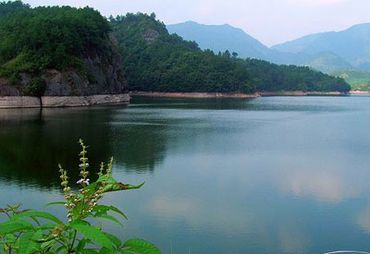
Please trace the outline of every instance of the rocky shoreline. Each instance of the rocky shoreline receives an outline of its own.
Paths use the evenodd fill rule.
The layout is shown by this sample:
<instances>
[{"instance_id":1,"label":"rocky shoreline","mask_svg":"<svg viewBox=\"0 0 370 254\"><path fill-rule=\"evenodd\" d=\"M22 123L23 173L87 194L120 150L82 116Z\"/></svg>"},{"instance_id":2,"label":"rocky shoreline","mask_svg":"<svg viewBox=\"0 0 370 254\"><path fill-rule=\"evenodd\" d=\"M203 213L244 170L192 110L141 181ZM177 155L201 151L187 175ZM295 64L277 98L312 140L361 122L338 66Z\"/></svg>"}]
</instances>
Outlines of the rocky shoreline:
<instances>
[{"instance_id":1,"label":"rocky shoreline","mask_svg":"<svg viewBox=\"0 0 370 254\"><path fill-rule=\"evenodd\" d=\"M260 97L277 96L335 96L369 94L369 92L360 92L362 93L354 92L347 93L335 92L313 92L292 91L288 92L261 92L252 94L234 93L197 93L193 92L189 93L153 92L133 92L122 94L93 95L87 96L45 96L38 98L39 97L23 96L0 96L0 109L15 108L51 108L74 107L101 105L127 104L130 102L131 96L148 97L165 98L230 98L251 99Z\"/></svg>"},{"instance_id":2,"label":"rocky shoreline","mask_svg":"<svg viewBox=\"0 0 370 254\"><path fill-rule=\"evenodd\" d=\"M102 95L80 96L44 96L40 98L36 97L24 96L6 96L0 97L0 109L13 108L50 108L73 107L91 106L98 105L107 105L124 104L128 104L130 100L130 95L126 93L127 94L114 94Z\"/></svg>"},{"instance_id":3,"label":"rocky shoreline","mask_svg":"<svg viewBox=\"0 0 370 254\"><path fill-rule=\"evenodd\" d=\"M130 92L130 96L154 97L163 98L255 98L259 97L259 94L255 94L233 93L212 93L190 92L142 92L138 92L134 91L136 92Z\"/></svg>"},{"instance_id":4,"label":"rocky shoreline","mask_svg":"<svg viewBox=\"0 0 370 254\"><path fill-rule=\"evenodd\" d=\"M370 95L370 91L364 91L356 90L352 90L354 91L350 91L350 95Z\"/></svg>"},{"instance_id":5,"label":"rocky shoreline","mask_svg":"<svg viewBox=\"0 0 370 254\"><path fill-rule=\"evenodd\" d=\"M236 93L196 93L192 92L186 93L185 92L181 93L173 92L175 93L169 92L138 92L130 92L130 96L152 97L165 98L255 98L259 97L278 96L340 96L347 95L346 93L336 92L310 92L298 91L276 92L260 92L252 94Z\"/></svg>"}]
</instances>

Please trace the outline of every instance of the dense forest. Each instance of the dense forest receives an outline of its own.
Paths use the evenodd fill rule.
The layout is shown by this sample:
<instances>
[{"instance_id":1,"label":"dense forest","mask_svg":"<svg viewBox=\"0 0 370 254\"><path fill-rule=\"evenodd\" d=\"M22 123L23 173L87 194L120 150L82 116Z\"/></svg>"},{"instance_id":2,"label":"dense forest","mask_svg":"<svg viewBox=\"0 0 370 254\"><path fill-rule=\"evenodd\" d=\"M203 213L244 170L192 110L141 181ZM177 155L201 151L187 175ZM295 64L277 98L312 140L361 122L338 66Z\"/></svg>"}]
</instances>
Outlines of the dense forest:
<instances>
[{"instance_id":1,"label":"dense forest","mask_svg":"<svg viewBox=\"0 0 370 254\"><path fill-rule=\"evenodd\" d=\"M100 52L100 55L109 55L108 40L114 43L122 55L121 65L127 78L130 90L149 91L182 92L237 92L252 93L256 91L289 91L293 90L316 91L336 91L347 92L351 87L342 79L332 77L305 67L287 66L281 66L254 59L239 59L237 53L223 52L216 54L209 50L202 51L195 42L186 41L176 35L170 35L163 23L157 20L155 14L148 15L140 13L106 19L96 10L89 8L78 9L70 7L41 7L33 8L19 1L0 3L0 35L2 39L0 43L0 76L8 78L14 85L18 82L22 73L32 73L33 77L41 76L42 71L49 69L63 70L70 68L80 69L83 73L86 63L83 58L91 52ZM32 94L39 93L37 89L41 82L31 83L31 88L37 90ZM90 76L88 71L85 76ZM94 82L94 77L89 81Z\"/></svg>"},{"instance_id":2,"label":"dense forest","mask_svg":"<svg viewBox=\"0 0 370 254\"><path fill-rule=\"evenodd\" d=\"M210 50L202 51L195 42L186 41L175 34L170 35L164 24L157 20L154 14L150 15L139 13L110 18L113 30L121 48L123 57L123 63L131 90L175 92L243 92L266 91L290 91L294 90L313 91L337 91L346 92L351 88L343 79L337 78L303 67L289 66L272 64L265 61L253 59L241 59L237 57L237 53L223 52L215 54Z\"/></svg>"},{"instance_id":3,"label":"dense forest","mask_svg":"<svg viewBox=\"0 0 370 254\"><path fill-rule=\"evenodd\" d=\"M27 95L40 96L44 95L55 96L84 95L122 93L127 91L127 84L122 67L122 63L119 51L114 45L111 36L111 26L108 20L97 11L87 7L78 9L66 6L60 7L42 7L32 8L18 0L13 2L4 2L0 4L0 66L0 76L7 79L0 90L0 95Z\"/></svg>"},{"instance_id":4,"label":"dense forest","mask_svg":"<svg viewBox=\"0 0 370 254\"><path fill-rule=\"evenodd\" d=\"M0 5L0 36L2 39L0 42L0 74L14 78L20 72L37 72L44 69L49 68L63 69L69 67L77 67L81 65L80 58L85 53L91 49L104 51L104 41L107 37L110 30L110 26L106 19L101 16L98 12L90 8L78 9L67 7L40 7L32 9L18 1Z\"/></svg>"}]
</instances>

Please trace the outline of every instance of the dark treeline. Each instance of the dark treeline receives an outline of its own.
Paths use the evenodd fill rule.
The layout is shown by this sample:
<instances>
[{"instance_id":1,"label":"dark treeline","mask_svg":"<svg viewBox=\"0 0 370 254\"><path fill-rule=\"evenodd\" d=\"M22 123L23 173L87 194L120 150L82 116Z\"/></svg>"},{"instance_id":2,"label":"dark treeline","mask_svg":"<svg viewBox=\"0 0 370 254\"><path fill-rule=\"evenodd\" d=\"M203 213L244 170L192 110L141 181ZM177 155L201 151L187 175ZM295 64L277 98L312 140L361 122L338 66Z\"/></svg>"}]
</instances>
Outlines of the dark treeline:
<instances>
[{"instance_id":1,"label":"dark treeline","mask_svg":"<svg viewBox=\"0 0 370 254\"><path fill-rule=\"evenodd\" d=\"M291 65L279 65L270 63L266 61L253 59L248 59L244 61L253 83L257 86L258 91L335 91L346 92L350 90L350 85L343 80L343 79L331 76L318 71L313 70L308 67L303 67Z\"/></svg>"},{"instance_id":2,"label":"dark treeline","mask_svg":"<svg viewBox=\"0 0 370 254\"><path fill-rule=\"evenodd\" d=\"M202 51L195 42L186 41L176 35L170 35L164 24L156 20L155 15L137 14L128 14L124 16L112 17L108 20L100 15L96 10L89 8L78 9L70 7L41 7L33 8L19 1L0 3L0 75L16 82L21 72L37 74L46 69L52 69L83 68L82 57L90 52L106 52L107 38L113 33L122 55L122 63L131 90L177 92L243 92L296 90L315 91L347 91L351 88L344 80L332 77L305 67L287 66L278 66L264 61L248 59L244 60L238 58L236 53L227 52L216 54L209 50Z\"/></svg>"},{"instance_id":3,"label":"dark treeline","mask_svg":"<svg viewBox=\"0 0 370 254\"><path fill-rule=\"evenodd\" d=\"M307 67L287 66L281 66L264 61L252 59L245 60L237 58L237 53L231 53L227 51L223 53L215 54L210 50L202 51L195 42L186 41L175 34L171 36L167 31L165 25L155 19L155 14L149 15L139 13L110 18L114 33L122 50L123 60L131 90L174 92L243 92L266 91L290 91L294 90L313 91L348 91L351 87L343 80L312 70Z\"/></svg>"}]
</instances>

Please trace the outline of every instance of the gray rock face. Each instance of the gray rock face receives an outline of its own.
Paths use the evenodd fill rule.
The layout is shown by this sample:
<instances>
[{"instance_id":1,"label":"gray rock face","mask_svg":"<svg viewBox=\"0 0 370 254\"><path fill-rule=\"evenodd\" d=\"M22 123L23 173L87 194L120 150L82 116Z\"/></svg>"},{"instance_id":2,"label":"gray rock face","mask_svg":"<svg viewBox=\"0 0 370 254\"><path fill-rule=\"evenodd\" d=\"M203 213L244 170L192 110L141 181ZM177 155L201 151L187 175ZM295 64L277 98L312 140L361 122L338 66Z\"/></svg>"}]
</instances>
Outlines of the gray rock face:
<instances>
[{"instance_id":1,"label":"gray rock face","mask_svg":"<svg viewBox=\"0 0 370 254\"><path fill-rule=\"evenodd\" d=\"M5 78L0 78L0 96L20 96L21 94L21 92L15 86L11 86L8 81L9 80L3 79Z\"/></svg>"},{"instance_id":2,"label":"gray rock face","mask_svg":"<svg viewBox=\"0 0 370 254\"><path fill-rule=\"evenodd\" d=\"M40 106L40 99L36 97L16 96L9 96L11 97L5 96L7 97L0 97L0 109L5 108L39 108Z\"/></svg>"},{"instance_id":3,"label":"gray rock face","mask_svg":"<svg viewBox=\"0 0 370 254\"><path fill-rule=\"evenodd\" d=\"M103 95L81 96L46 96L41 98L42 107L48 108L67 107L79 107L84 106L105 105L124 104L128 104L130 100L130 96L126 93L126 94Z\"/></svg>"},{"instance_id":4,"label":"gray rock face","mask_svg":"<svg viewBox=\"0 0 370 254\"><path fill-rule=\"evenodd\" d=\"M85 96L107 94L123 94L128 92L127 82L123 71L121 57L114 43L114 39L112 36L107 42L107 46L104 52L89 51L82 59L84 65L82 70L73 68L61 71L62 70L48 69L43 71L40 76L46 83L46 88L43 96ZM24 95L25 88L35 76L27 73L20 73L20 83L16 85L11 85L9 81L5 79L0 79L0 96L19 96Z\"/></svg>"},{"instance_id":5,"label":"gray rock face","mask_svg":"<svg viewBox=\"0 0 370 254\"><path fill-rule=\"evenodd\" d=\"M143 37L146 42L151 43L155 41L159 36L159 32L155 30L151 29L146 30L143 34Z\"/></svg>"},{"instance_id":6,"label":"gray rock face","mask_svg":"<svg viewBox=\"0 0 370 254\"><path fill-rule=\"evenodd\" d=\"M40 98L36 97L24 96L4 96L0 97L0 109L9 108L42 108L40 107L48 108L71 107L80 107L85 106L104 105L129 104L130 98L128 93L123 94L105 95L78 96L44 96Z\"/></svg>"}]
</instances>

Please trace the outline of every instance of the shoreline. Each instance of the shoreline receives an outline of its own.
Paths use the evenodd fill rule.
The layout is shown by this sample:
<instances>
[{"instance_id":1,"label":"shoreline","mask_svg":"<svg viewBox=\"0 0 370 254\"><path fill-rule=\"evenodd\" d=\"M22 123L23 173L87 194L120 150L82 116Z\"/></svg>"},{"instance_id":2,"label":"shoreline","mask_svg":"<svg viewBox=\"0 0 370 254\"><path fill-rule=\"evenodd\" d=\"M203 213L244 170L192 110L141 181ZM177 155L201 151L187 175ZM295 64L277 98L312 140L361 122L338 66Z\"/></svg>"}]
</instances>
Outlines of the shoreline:
<instances>
[{"instance_id":1,"label":"shoreline","mask_svg":"<svg viewBox=\"0 0 370 254\"><path fill-rule=\"evenodd\" d=\"M51 108L74 107L79 107L99 105L110 105L129 104L130 100L130 96L127 92L126 94L114 94L102 95L80 96L45 96L41 97L21 96L6 96L0 97L0 109L23 108Z\"/></svg>"},{"instance_id":2,"label":"shoreline","mask_svg":"<svg viewBox=\"0 0 370 254\"><path fill-rule=\"evenodd\" d=\"M256 98L260 95L256 93L254 94L232 93L222 93L190 92L138 92L134 91L136 92L130 92L130 96L150 97L163 98Z\"/></svg>"},{"instance_id":3,"label":"shoreline","mask_svg":"<svg viewBox=\"0 0 370 254\"><path fill-rule=\"evenodd\" d=\"M242 98L251 99L260 97L285 96L295 96L299 97L308 96L341 96L348 95L348 93L334 92L309 92L297 91L275 92L260 92L252 94L236 93L209 93L187 92L142 92L134 91L130 92L130 96L142 97L165 98L237 98L244 99Z\"/></svg>"},{"instance_id":4,"label":"shoreline","mask_svg":"<svg viewBox=\"0 0 370 254\"><path fill-rule=\"evenodd\" d=\"M337 92L309 92L297 91L275 92L260 92L252 94L236 93L211 93L189 92L141 92L136 91L128 93L120 94L92 95L90 96L44 96L40 98L39 97L23 96L0 96L0 109L25 108L52 108L75 107L85 107L97 105L112 105L129 104L132 96L139 97L165 98L192 99L208 99L216 98L223 99L221 98L240 99L252 99L260 97L289 96L299 97L312 96L333 96L370 95L370 91L351 91L347 93Z\"/></svg>"},{"instance_id":5,"label":"shoreline","mask_svg":"<svg viewBox=\"0 0 370 254\"><path fill-rule=\"evenodd\" d=\"M362 91L358 90L354 90L349 92L351 96L352 95L370 95L370 91Z\"/></svg>"}]
</instances>

